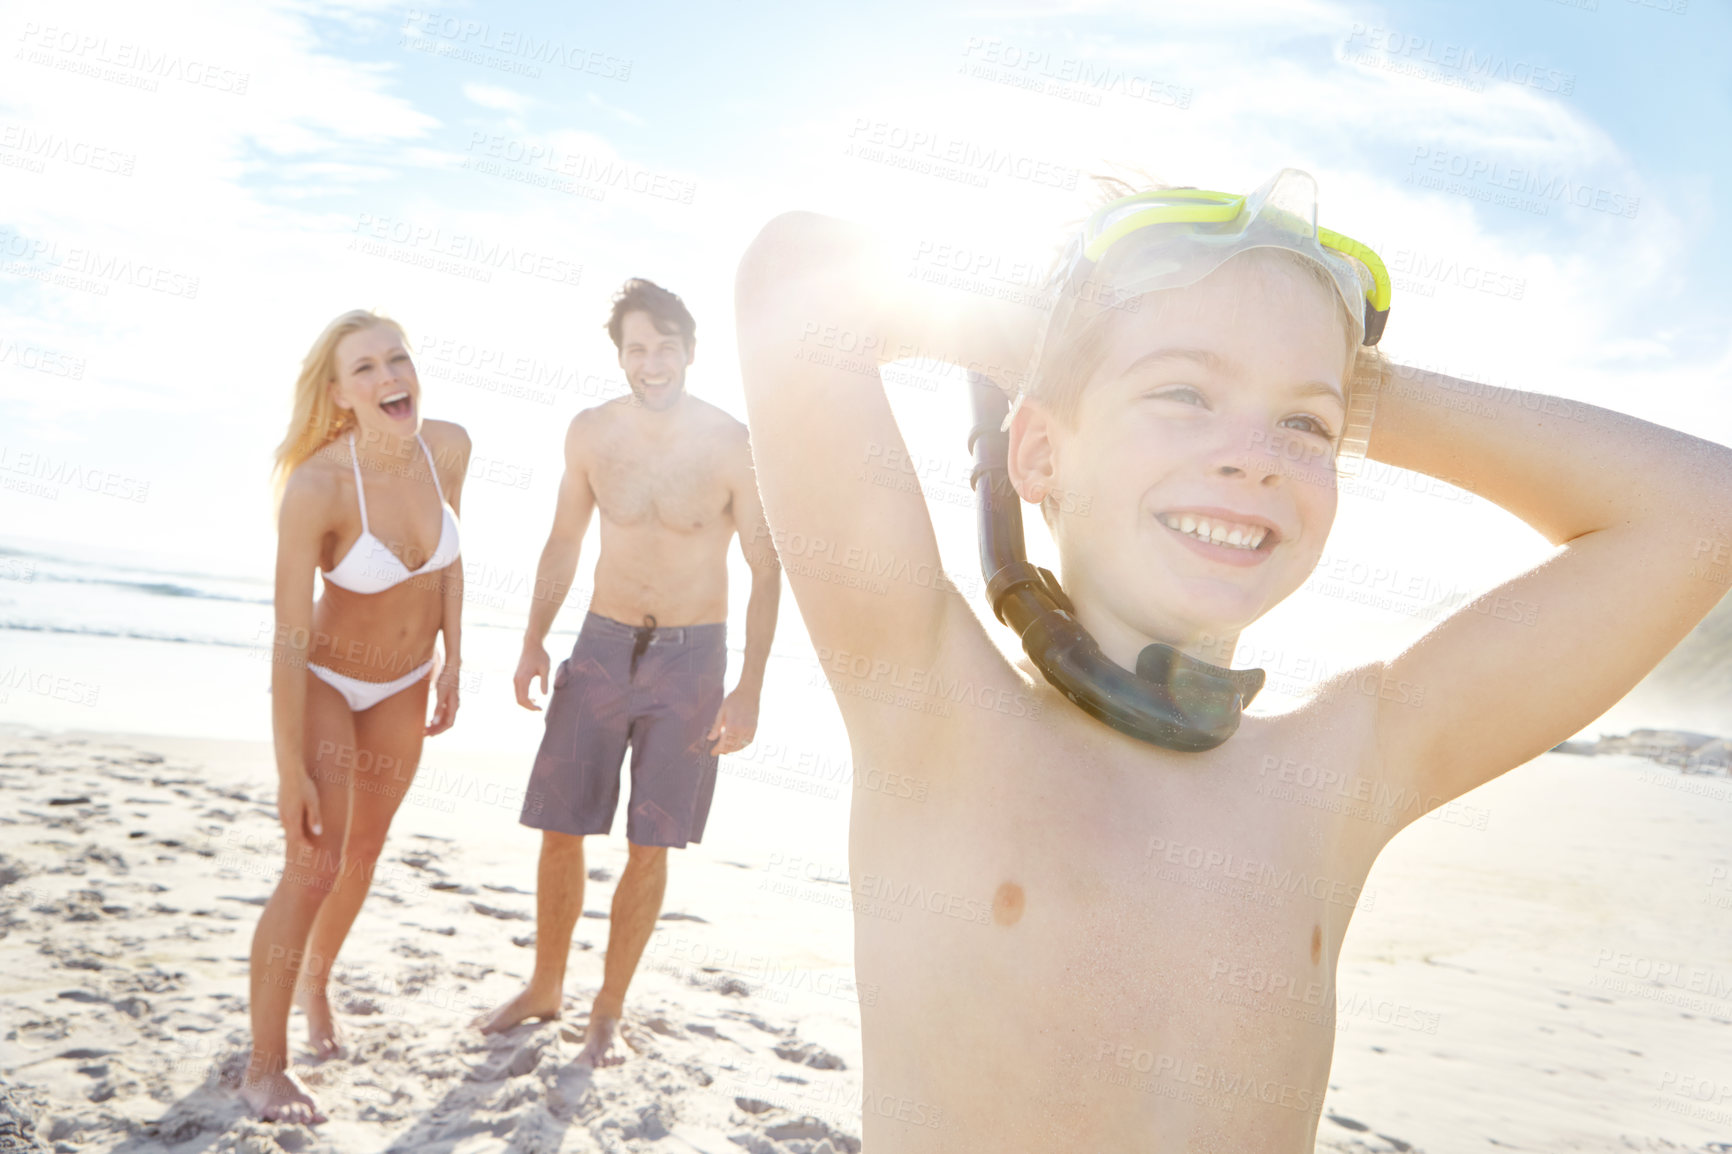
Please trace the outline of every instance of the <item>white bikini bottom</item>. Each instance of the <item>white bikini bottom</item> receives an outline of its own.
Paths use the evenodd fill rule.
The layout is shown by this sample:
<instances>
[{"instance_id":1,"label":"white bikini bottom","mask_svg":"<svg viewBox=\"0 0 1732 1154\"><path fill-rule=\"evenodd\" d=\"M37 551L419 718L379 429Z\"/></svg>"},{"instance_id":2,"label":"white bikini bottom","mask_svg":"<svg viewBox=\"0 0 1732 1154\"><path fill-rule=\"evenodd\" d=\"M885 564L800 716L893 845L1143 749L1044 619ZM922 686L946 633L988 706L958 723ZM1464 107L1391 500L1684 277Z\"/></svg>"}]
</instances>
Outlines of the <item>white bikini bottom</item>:
<instances>
[{"instance_id":1,"label":"white bikini bottom","mask_svg":"<svg viewBox=\"0 0 1732 1154\"><path fill-rule=\"evenodd\" d=\"M306 667L318 678L334 688L344 697L351 711L358 712L366 710L426 677L433 666L434 660L430 659L415 670L401 678L387 682L374 682L359 680L309 662Z\"/></svg>"}]
</instances>

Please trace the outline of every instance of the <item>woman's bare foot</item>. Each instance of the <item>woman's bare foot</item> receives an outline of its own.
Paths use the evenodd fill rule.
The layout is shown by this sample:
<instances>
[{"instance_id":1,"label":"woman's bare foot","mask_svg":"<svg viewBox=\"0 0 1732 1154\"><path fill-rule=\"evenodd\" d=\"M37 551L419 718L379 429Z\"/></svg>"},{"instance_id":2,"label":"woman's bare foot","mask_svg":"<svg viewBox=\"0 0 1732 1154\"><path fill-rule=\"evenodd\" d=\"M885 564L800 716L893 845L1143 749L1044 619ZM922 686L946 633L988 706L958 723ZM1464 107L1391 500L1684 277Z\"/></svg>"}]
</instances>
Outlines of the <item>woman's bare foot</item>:
<instances>
[{"instance_id":1,"label":"woman's bare foot","mask_svg":"<svg viewBox=\"0 0 1732 1154\"><path fill-rule=\"evenodd\" d=\"M314 987L303 985L297 991L296 1002L307 1016L310 1047L316 1058L322 1060L342 1056L345 1050L343 1033L330 1006L326 989L322 986Z\"/></svg>"},{"instance_id":2,"label":"woman's bare foot","mask_svg":"<svg viewBox=\"0 0 1732 1154\"><path fill-rule=\"evenodd\" d=\"M313 1125L325 1122L326 1118L311 1095L291 1073L281 1071L269 1074L246 1077L238 1094L261 1120L294 1124Z\"/></svg>"},{"instance_id":3,"label":"woman's bare foot","mask_svg":"<svg viewBox=\"0 0 1732 1154\"><path fill-rule=\"evenodd\" d=\"M595 1067L606 1067L622 1064L633 1052L623 1035L619 1018L592 1012L586 1032L583 1050L575 1060L579 1064Z\"/></svg>"},{"instance_id":4,"label":"woman's bare foot","mask_svg":"<svg viewBox=\"0 0 1732 1154\"><path fill-rule=\"evenodd\" d=\"M479 1016L471 1022L485 1034L503 1033L526 1020L546 1020L559 1017L562 1006L562 998L558 990L549 995L530 986L510 1001L492 1011Z\"/></svg>"}]
</instances>

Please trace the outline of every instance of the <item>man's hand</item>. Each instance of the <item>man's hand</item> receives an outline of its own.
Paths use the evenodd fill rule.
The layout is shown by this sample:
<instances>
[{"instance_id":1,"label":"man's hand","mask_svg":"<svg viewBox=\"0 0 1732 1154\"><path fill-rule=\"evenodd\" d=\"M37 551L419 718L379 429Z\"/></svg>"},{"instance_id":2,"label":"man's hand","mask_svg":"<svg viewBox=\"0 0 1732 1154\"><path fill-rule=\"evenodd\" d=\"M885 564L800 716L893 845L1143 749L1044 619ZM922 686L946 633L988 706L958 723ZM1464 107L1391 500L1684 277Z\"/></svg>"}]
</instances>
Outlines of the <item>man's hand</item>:
<instances>
[{"instance_id":1,"label":"man's hand","mask_svg":"<svg viewBox=\"0 0 1732 1154\"><path fill-rule=\"evenodd\" d=\"M540 711L541 707L533 702L529 696L529 686L531 681L538 677L541 681L541 693L547 695L550 659L543 645L525 641L513 682L517 702L524 708L534 711Z\"/></svg>"},{"instance_id":2,"label":"man's hand","mask_svg":"<svg viewBox=\"0 0 1732 1154\"><path fill-rule=\"evenodd\" d=\"M759 704L757 693L736 691L727 695L706 738L717 742L709 752L713 754L724 755L743 749L753 741L757 724Z\"/></svg>"},{"instance_id":3,"label":"man's hand","mask_svg":"<svg viewBox=\"0 0 1732 1154\"><path fill-rule=\"evenodd\" d=\"M289 772L280 776L278 805L280 819L290 846L308 843L314 838L322 835L320 805L315 783L306 772Z\"/></svg>"},{"instance_id":4,"label":"man's hand","mask_svg":"<svg viewBox=\"0 0 1732 1154\"><path fill-rule=\"evenodd\" d=\"M435 682L436 702L433 719L425 730L425 736L431 736L441 733L453 726L459 705L458 666L447 664L440 671Z\"/></svg>"}]
</instances>

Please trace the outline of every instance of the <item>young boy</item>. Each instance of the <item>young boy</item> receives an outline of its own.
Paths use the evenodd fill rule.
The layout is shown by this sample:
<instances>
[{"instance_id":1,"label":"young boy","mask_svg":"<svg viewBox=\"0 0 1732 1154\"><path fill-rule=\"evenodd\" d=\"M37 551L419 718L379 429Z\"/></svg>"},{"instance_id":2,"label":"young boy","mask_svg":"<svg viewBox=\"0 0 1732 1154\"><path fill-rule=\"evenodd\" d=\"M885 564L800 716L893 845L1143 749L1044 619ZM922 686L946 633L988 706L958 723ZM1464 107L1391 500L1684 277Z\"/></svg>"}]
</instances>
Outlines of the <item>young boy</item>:
<instances>
[{"instance_id":1,"label":"young boy","mask_svg":"<svg viewBox=\"0 0 1732 1154\"><path fill-rule=\"evenodd\" d=\"M1124 268L1208 263L1194 229L1131 226L1082 237L1096 271L1064 288L1030 379L1040 316L1021 306L958 300L895 275L863 231L821 216L789 213L768 224L744 256L736 282L740 347L760 489L802 614L837 694L856 764L925 781L923 792L856 790L850 830L858 979L882 991L863 1009L866 1149L882 1154L934 1151L1311 1151L1332 1058L1336 957L1362 883L1381 848L1409 821L1536 756L1599 716L1650 669L1717 603L1727 587L1691 573L1701 543L1732 535L1732 451L1609 411L1517 392L1466 413L1447 403L1465 383L1413 370L1388 371L1362 342L1371 317L1318 255L1317 239L1239 250L1187 285L1144 292ZM1043 505L1077 621L1125 671L1155 642L1211 664L1226 664L1242 630L1299 587L1317 564L1336 511L1335 454L1381 378L1369 455L1461 486L1517 514L1560 549L1457 613L1404 653L1325 683L1298 710L1247 718L1215 748L1185 753L1105 725L1058 692L1031 662L1008 663L962 596L940 582L895 577L875 589L838 579L866 556L892 575L940 571L923 496L861 481L860 462L903 445L878 379L809 349L841 333L885 362L920 350L1023 390L1009 425L1008 477L1021 499ZM899 684L966 685L976 700L1030 700L1027 709L911 709L878 692L889 669ZM827 542L792 560L789 544Z\"/></svg>"}]
</instances>

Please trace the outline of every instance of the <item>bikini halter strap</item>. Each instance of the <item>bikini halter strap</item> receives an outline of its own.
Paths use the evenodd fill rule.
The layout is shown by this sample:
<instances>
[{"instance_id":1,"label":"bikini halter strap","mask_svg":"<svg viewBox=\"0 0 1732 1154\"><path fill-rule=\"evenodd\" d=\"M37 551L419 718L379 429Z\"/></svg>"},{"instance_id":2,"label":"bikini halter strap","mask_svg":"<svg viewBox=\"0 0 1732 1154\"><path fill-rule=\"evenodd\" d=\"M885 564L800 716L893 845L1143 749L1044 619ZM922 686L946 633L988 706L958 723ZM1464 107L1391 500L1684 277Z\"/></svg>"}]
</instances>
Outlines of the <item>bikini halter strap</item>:
<instances>
[{"instance_id":1,"label":"bikini halter strap","mask_svg":"<svg viewBox=\"0 0 1732 1154\"><path fill-rule=\"evenodd\" d=\"M357 487L357 497L364 534L370 532L365 504L364 489L355 446L354 432L351 430L348 437L351 450L351 459Z\"/></svg>"},{"instance_id":2,"label":"bikini halter strap","mask_svg":"<svg viewBox=\"0 0 1732 1154\"><path fill-rule=\"evenodd\" d=\"M442 505L444 501L442 488L432 456L429 449L418 432L416 437L424 452L432 475L436 490Z\"/></svg>"}]
</instances>

